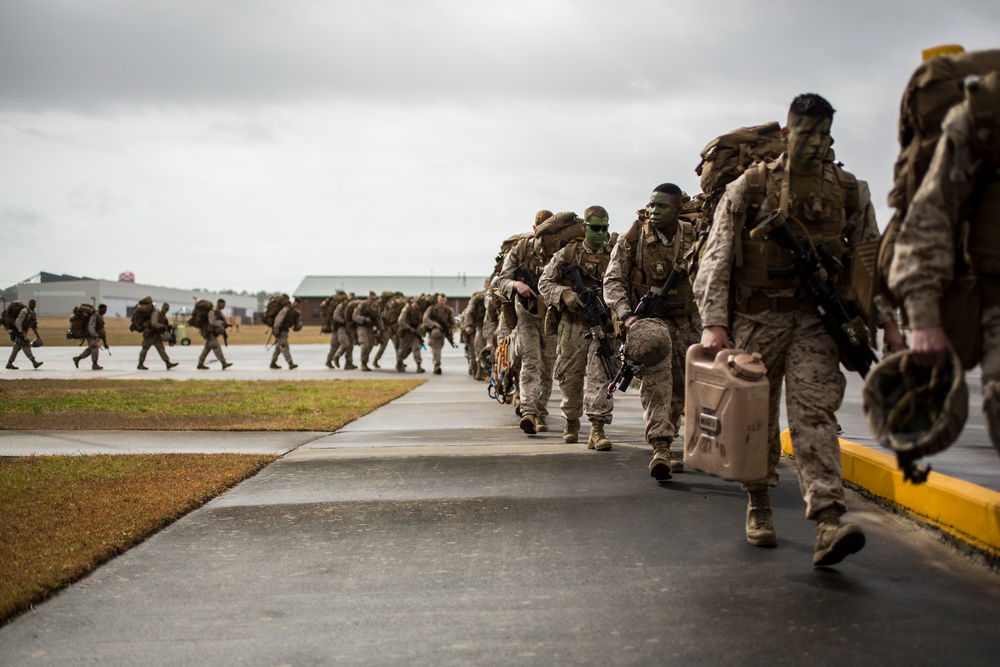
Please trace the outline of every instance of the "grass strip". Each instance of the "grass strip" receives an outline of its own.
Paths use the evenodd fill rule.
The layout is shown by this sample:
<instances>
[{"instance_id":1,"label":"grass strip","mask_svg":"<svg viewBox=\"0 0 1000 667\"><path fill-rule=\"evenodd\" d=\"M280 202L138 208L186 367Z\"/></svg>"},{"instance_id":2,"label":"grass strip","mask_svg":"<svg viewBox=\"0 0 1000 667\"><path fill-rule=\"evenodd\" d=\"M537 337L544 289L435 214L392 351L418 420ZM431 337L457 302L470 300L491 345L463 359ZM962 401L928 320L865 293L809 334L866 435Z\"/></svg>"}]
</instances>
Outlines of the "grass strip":
<instances>
[{"instance_id":1,"label":"grass strip","mask_svg":"<svg viewBox=\"0 0 1000 667\"><path fill-rule=\"evenodd\" d=\"M171 380L127 381L100 379L78 380L13 380L0 383L0 429L13 430L167 430L244 431L333 431L421 385L425 380L377 380L269 381L234 380L187 382Z\"/></svg>"},{"instance_id":2,"label":"grass strip","mask_svg":"<svg viewBox=\"0 0 1000 667\"><path fill-rule=\"evenodd\" d=\"M7 620L92 571L95 567L256 472L278 457L265 455L213 454L169 454L161 455L119 455L14 457L0 458L0 622Z\"/></svg>"}]
</instances>

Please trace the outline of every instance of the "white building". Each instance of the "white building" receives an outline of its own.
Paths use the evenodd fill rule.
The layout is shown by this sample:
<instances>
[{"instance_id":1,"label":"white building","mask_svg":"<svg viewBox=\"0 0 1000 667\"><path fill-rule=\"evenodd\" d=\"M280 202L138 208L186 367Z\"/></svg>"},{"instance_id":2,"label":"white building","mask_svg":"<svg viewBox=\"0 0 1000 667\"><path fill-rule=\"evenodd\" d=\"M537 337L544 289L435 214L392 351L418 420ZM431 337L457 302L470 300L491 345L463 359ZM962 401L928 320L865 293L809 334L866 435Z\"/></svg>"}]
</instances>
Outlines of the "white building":
<instances>
[{"instance_id":1,"label":"white building","mask_svg":"<svg viewBox=\"0 0 1000 667\"><path fill-rule=\"evenodd\" d=\"M220 297L227 302L225 313L227 317L234 316L252 320L259 306L256 295L244 296L230 295L211 292L146 285L129 282L84 278L42 272L4 290L2 298L5 305L16 299L26 303L33 298L37 303L37 313L41 316L69 316L75 307L87 301L95 305L103 303L107 305L109 317L129 317L137 301L145 296L150 296L157 306L165 302L170 304L170 315L189 311L198 299L207 299L215 303Z\"/></svg>"}]
</instances>

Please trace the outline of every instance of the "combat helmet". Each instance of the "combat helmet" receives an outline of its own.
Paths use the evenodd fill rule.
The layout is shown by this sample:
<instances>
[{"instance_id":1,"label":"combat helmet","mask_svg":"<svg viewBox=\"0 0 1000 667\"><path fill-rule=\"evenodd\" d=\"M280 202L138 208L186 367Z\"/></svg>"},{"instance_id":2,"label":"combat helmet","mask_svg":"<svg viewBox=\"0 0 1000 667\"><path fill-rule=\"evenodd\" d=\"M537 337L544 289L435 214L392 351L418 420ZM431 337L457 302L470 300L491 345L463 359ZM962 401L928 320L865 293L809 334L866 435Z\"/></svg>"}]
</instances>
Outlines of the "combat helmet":
<instances>
[{"instance_id":1,"label":"combat helmet","mask_svg":"<svg viewBox=\"0 0 1000 667\"><path fill-rule=\"evenodd\" d=\"M636 322L629 328L623 350L626 357L634 363L646 367L654 366L662 361L670 354L672 345L670 332L667 324L662 320L655 318L644 318Z\"/></svg>"},{"instance_id":2,"label":"combat helmet","mask_svg":"<svg viewBox=\"0 0 1000 667\"><path fill-rule=\"evenodd\" d=\"M909 349L885 357L866 377L863 389L863 409L870 429L876 440L896 453L899 466L905 478L917 484L925 481L930 469L916 466L917 459L945 450L958 438L966 421L968 413L968 391L961 362L954 351L950 351L941 362L932 368L918 366L913 360Z\"/></svg>"}]
</instances>

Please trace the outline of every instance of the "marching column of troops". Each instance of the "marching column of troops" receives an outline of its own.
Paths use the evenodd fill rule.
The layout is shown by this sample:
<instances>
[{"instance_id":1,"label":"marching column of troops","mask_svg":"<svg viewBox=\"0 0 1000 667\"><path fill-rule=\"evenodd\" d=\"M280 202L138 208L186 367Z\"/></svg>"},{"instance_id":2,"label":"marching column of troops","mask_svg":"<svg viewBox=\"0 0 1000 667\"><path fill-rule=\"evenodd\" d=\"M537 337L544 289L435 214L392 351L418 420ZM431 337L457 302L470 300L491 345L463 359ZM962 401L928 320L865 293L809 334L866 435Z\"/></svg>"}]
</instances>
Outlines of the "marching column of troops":
<instances>
[{"instance_id":1,"label":"marching column of troops","mask_svg":"<svg viewBox=\"0 0 1000 667\"><path fill-rule=\"evenodd\" d=\"M940 137L904 136L892 201L898 213L881 239L867 184L844 169L832 151L833 106L815 92L799 95L790 103L785 123L743 128L709 143L697 171L704 192L692 200L671 182L656 184L636 218L620 233L610 233L611 219L604 206L589 206L583 213L538 211L531 231L510 236L502 244L491 276L457 320L444 295L335 294L323 303L323 331L332 335L326 367L356 369L353 348L360 345L360 370L376 369L390 341L395 348L397 372L405 372L410 355L422 374L425 335L435 374L441 374L441 349L460 330L471 377L489 383L489 395L501 403L512 403L519 428L528 436L550 430L548 405L554 381L559 383L564 442L577 443L584 415L589 423L588 450L611 451L614 393L636 380L650 453L649 476L663 484L685 469L672 447L683 440L686 353L695 344L712 355L732 347L760 356L769 385L766 476L741 483L747 494L745 540L758 548L778 545L768 490L778 483L780 397L784 388L788 426L807 518L817 523L813 564L834 565L865 546L861 527L840 520L846 510L836 415L846 392L841 360L864 376L878 359L868 345L870 327L882 329L885 354L911 354L916 366L934 367L950 354L958 354L965 369L983 365L984 410L991 439L1000 452L1000 198L1000 51L958 56L946 76L973 73L943 106ZM143 334L140 369L151 346L171 369L163 344L169 330L166 303L157 311L148 297L138 305L147 315L134 329ZM271 368L282 353L293 370L287 332L302 326L296 302L285 297L268 320L275 340ZM33 301L6 324L15 343L7 369L22 350L37 368L26 333L35 325ZM205 341L198 369L210 351L227 367L216 337L226 333L221 300L201 328ZM82 335L89 347L73 363L89 358L98 370L99 341L105 340L102 305L91 317ZM844 304L845 321L833 323L814 286L826 287L830 303ZM897 308L913 329L912 353L896 324ZM872 244L879 246L878 271L861 260ZM957 316L948 309L952 300L975 308ZM786 270L806 263L815 260L809 274ZM933 150L920 168L914 155ZM910 86L920 86L919 69Z\"/></svg>"}]
</instances>

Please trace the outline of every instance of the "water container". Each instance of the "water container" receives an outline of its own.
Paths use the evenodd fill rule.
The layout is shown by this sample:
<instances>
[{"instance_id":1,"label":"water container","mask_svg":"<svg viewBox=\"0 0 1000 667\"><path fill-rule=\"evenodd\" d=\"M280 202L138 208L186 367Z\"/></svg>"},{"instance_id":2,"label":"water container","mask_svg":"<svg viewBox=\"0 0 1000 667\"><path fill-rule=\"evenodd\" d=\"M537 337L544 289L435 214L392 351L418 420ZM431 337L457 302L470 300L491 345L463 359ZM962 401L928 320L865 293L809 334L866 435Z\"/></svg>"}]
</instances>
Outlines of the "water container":
<instances>
[{"instance_id":1,"label":"water container","mask_svg":"<svg viewBox=\"0 0 1000 667\"><path fill-rule=\"evenodd\" d=\"M751 355L740 349L724 349L714 358L699 343L688 348L686 359L686 389L684 463L690 467L727 480L753 482L762 480L767 476L769 384L766 375L766 369L758 353Z\"/></svg>"}]
</instances>

